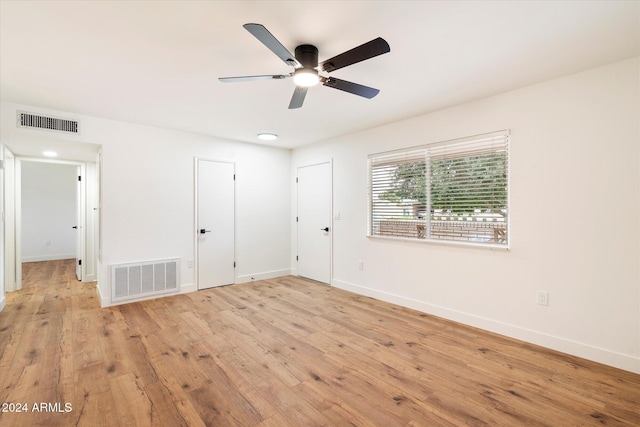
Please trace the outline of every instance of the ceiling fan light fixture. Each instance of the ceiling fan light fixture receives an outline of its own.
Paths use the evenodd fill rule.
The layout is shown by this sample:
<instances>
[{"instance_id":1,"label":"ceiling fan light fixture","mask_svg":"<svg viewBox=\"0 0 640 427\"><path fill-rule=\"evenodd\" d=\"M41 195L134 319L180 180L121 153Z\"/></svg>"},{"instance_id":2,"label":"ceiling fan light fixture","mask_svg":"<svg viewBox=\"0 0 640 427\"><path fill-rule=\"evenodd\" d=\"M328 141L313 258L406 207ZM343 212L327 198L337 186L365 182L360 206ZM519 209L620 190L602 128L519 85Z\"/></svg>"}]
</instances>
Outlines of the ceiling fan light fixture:
<instances>
[{"instance_id":1,"label":"ceiling fan light fixture","mask_svg":"<svg viewBox=\"0 0 640 427\"><path fill-rule=\"evenodd\" d=\"M297 86L304 87L310 87L315 85L319 83L320 79L319 75L317 70L310 68L300 68L295 71L293 77L294 82Z\"/></svg>"},{"instance_id":2,"label":"ceiling fan light fixture","mask_svg":"<svg viewBox=\"0 0 640 427\"><path fill-rule=\"evenodd\" d=\"M278 135L271 133L260 133L257 135L258 139L265 141L272 141L277 140L278 136Z\"/></svg>"}]
</instances>

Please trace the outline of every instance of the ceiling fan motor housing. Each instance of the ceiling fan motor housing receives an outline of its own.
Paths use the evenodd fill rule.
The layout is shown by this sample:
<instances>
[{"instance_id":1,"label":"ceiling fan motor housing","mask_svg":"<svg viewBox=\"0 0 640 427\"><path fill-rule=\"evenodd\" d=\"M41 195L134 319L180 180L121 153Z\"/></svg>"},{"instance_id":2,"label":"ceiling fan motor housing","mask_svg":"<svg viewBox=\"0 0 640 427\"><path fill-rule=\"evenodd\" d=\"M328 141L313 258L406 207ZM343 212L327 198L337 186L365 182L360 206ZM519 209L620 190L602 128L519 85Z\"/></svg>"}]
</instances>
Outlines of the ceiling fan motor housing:
<instances>
[{"instance_id":1,"label":"ceiling fan motor housing","mask_svg":"<svg viewBox=\"0 0 640 427\"><path fill-rule=\"evenodd\" d=\"M295 47L295 56L298 61L302 66L304 68L316 68L318 65L318 49L312 45L305 44Z\"/></svg>"}]
</instances>

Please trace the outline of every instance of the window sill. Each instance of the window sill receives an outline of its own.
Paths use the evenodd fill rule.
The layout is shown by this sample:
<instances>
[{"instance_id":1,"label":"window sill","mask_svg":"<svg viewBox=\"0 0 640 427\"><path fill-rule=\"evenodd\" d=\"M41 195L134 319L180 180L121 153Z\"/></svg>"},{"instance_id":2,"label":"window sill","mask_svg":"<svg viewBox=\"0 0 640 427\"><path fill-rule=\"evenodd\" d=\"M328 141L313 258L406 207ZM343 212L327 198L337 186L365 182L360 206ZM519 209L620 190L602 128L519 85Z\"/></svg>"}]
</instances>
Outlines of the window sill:
<instances>
[{"instance_id":1,"label":"window sill","mask_svg":"<svg viewBox=\"0 0 640 427\"><path fill-rule=\"evenodd\" d=\"M505 245L489 243L477 243L461 241L453 241L432 239L430 240L389 236L367 235L366 238L373 240L408 242L422 244L430 244L450 246L455 246L468 248L487 249L505 251L510 251L510 244Z\"/></svg>"}]
</instances>

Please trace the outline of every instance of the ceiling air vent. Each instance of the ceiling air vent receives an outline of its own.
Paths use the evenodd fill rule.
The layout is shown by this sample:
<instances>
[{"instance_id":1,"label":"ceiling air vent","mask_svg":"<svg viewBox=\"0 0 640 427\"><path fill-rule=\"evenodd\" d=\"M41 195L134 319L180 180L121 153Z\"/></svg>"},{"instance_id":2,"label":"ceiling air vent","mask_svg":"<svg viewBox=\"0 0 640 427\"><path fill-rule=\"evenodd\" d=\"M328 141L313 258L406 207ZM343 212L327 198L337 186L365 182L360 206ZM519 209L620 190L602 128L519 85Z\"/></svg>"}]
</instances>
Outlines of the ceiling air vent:
<instances>
[{"instance_id":1,"label":"ceiling air vent","mask_svg":"<svg viewBox=\"0 0 640 427\"><path fill-rule=\"evenodd\" d=\"M31 113L23 112L18 111L18 126L20 127L33 128L47 130L51 130L77 134L79 133L79 123L77 120L73 120L58 118L44 116Z\"/></svg>"}]
</instances>

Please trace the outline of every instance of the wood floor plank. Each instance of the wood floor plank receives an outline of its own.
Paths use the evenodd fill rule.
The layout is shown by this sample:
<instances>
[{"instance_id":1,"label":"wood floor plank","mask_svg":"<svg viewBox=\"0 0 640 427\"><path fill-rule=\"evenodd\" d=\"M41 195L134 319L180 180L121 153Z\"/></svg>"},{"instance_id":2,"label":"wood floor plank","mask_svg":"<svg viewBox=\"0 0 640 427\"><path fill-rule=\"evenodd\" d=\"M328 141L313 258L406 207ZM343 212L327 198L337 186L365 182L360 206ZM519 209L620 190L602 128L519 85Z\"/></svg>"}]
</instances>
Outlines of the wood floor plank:
<instances>
[{"instance_id":1,"label":"wood floor plank","mask_svg":"<svg viewBox=\"0 0 640 427\"><path fill-rule=\"evenodd\" d=\"M192 347L182 348L176 348L173 344L171 339L164 334L152 334L146 337L141 337L142 341L149 350L150 363L154 366L158 378L177 395L177 390L183 390L187 391L191 389L198 388L211 382L211 380L202 372L194 368L193 359L202 356L196 354Z\"/></svg>"},{"instance_id":2,"label":"wood floor plank","mask_svg":"<svg viewBox=\"0 0 640 427\"><path fill-rule=\"evenodd\" d=\"M270 418L278 414L272 402L271 397L264 394L253 384L242 375L238 366L229 364L216 355L211 357L215 363L226 375L231 383L234 384L238 391L243 397L260 415L263 420ZM198 362L203 364L201 368L204 373L209 369L211 365L205 358Z\"/></svg>"},{"instance_id":3,"label":"wood floor plank","mask_svg":"<svg viewBox=\"0 0 640 427\"><path fill-rule=\"evenodd\" d=\"M80 368L76 368L74 374L75 394L75 398L72 402L73 412L76 421L74 425L90 427L95 426L103 426L107 427L119 425L117 412L110 382L106 375L107 367L102 363L96 363ZM51 423L52 427L58 425L63 426L66 424L60 423Z\"/></svg>"},{"instance_id":4,"label":"wood floor plank","mask_svg":"<svg viewBox=\"0 0 640 427\"><path fill-rule=\"evenodd\" d=\"M7 402L45 403L51 411L0 414L0 425L5 426L274 426L491 426L640 425L640 375L609 367L297 277L291 276L252 282L101 309L94 285L76 281L74 260L24 263L23 290L6 294L6 307L0 314L0 400ZM69 412L56 410L66 403L72 405Z\"/></svg>"},{"instance_id":5,"label":"wood floor plank","mask_svg":"<svg viewBox=\"0 0 640 427\"><path fill-rule=\"evenodd\" d=\"M244 399L242 395L225 387L220 387L219 383L215 382L187 392L191 397L192 401L205 425L210 426L237 426L256 425L263 421L258 411L249 402Z\"/></svg>"},{"instance_id":6,"label":"wood floor plank","mask_svg":"<svg viewBox=\"0 0 640 427\"><path fill-rule=\"evenodd\" d=\"M371 417L355 408L349 402L333 393L326 393L326 387L318 385L317 381L306 381L295 387L297 391L330 421L332 425L346 425L362 427L373 427L377 425Z\"/></svg>"},{"instance_id":7,"label":"wood floor plank","mask_svg":"<svg viewBox=\"0 0 640 427\"><path fill-rule=\"evenodd\" d=\"M128 373L108 379L114 402L114 406L119 409L116 412L118 423L123 426L132 425L148 425L152 426L161 425L158 415L154 408L154 404L150 399L147 390L147 386L141 378L132 373Z\"/></svg>"},{"instance_id":8,"label":"wood floor plank","mask_svg":"<svg viewBox=\"0 0 640 427\"><path fill-rule=\"evenodd\" d=\"M157 415L161 425L169 427L203 427L206 425L200 419L196 409L184 391L167 385L163 380L149 384L145 384L145 388L149 401L153 403L154 411Z\"/></svg>"}]
</instances>

